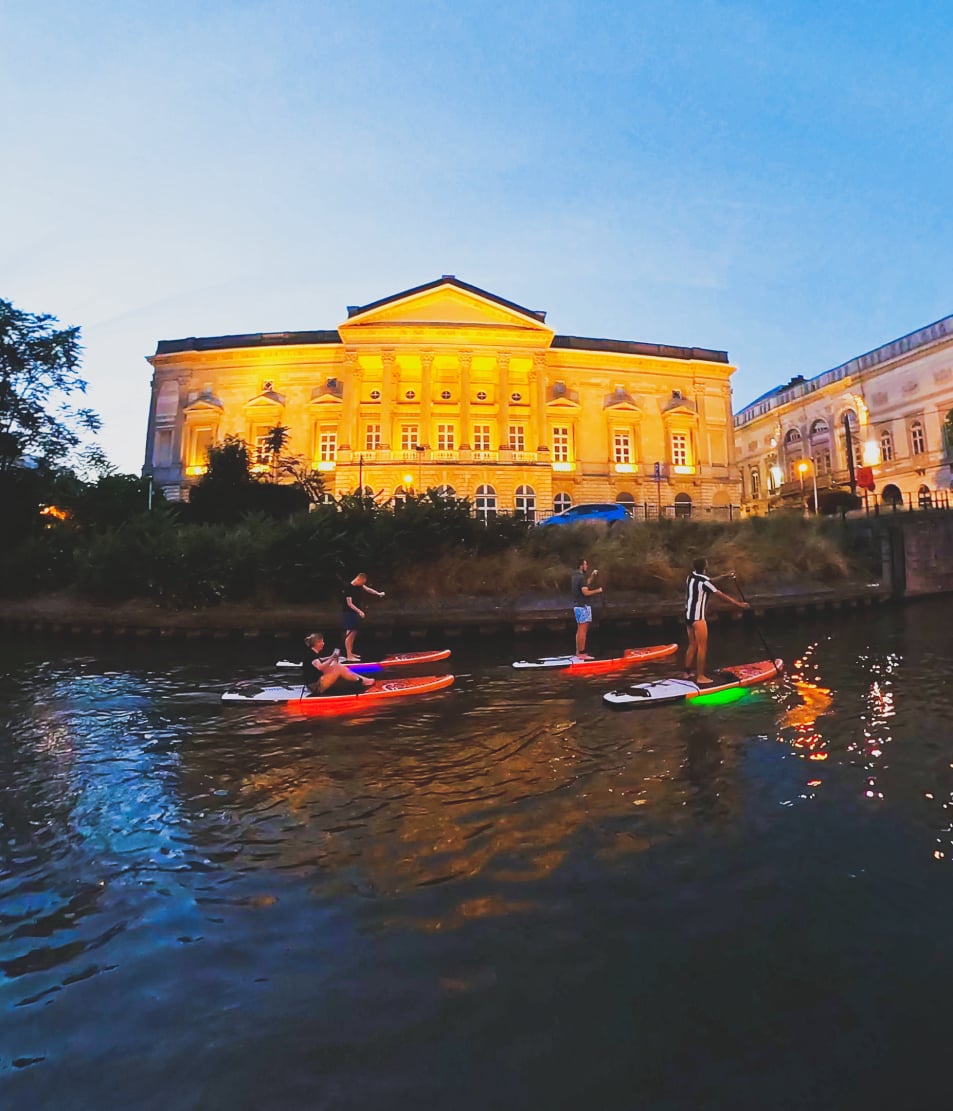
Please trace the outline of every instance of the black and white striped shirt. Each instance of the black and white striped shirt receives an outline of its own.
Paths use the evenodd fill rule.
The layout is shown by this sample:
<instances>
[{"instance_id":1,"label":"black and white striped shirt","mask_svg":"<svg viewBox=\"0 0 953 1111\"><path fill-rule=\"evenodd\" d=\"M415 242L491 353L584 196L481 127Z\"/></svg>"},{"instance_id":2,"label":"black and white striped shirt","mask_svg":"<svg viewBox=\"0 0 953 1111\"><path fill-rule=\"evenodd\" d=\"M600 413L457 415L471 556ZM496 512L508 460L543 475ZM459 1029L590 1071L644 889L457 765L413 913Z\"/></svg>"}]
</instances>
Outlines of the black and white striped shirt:
<instances>
[{"instance_id":1,"label":"black and white striped shirt","mask_svg":"<svg viewBox=\"0 0 953 1111\"><path fill-rule=\"evenodd\" d=\"M701 573L692 571L686 581L686 622L705 620L707 600L710 594L717 592L717 588L709 577Z\"/></svg>"}]
</instances>

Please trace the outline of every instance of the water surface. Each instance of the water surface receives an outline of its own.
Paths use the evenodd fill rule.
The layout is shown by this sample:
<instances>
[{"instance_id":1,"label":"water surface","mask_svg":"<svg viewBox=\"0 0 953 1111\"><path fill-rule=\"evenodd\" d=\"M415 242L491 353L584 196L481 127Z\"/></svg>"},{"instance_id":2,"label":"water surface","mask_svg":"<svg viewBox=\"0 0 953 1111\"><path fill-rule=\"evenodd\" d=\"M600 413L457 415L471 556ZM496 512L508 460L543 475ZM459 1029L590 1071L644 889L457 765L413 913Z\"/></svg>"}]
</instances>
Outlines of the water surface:
<instances>
[{"instance_id":1,"label":"water surface","mask_svg":"<svg viewBox=\"0 0 953 1111\"><path fill-rule=\"evenodd\" d=\"M9 1106L91 1108L412 1108L440 1104L455 1108L846 1108L943 1099L953 967L949 941L953 919L953 695L947 674L953 599L763 627L769 646L793 664L787 680L730 702L613 713L599 698L617 679L512 673L513 645L482 640L454 651L455 687L418 702L394 703L358 719L294 718L279 708L221 706L218 695L233 678L274 678L270 646L8 643L0 652L0 1101ZM756 628L733 624L713 631L714 666L764 656ZM664 660L635 674L660 677L674 667ZM603 651L626 646L603 633Z\"/></svg>"}]
</instances>

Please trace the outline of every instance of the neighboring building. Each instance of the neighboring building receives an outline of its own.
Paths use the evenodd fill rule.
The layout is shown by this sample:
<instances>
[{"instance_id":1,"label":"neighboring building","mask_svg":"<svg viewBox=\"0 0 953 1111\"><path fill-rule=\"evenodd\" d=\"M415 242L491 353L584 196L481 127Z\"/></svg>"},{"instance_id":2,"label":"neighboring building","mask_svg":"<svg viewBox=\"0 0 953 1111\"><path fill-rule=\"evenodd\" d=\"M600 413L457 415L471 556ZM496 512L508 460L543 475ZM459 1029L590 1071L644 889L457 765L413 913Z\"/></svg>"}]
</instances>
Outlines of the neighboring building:
<instances>
[{"instance_id":1,"label":"neighboring building","mask_svg":"<svg viewBox=\"0 0 953 1111\"><path fill-rule=\"evenodd\" d=\"M731 424L730 377L734 370L723 351L555 335L540 311L529 310L446 275L439 280L348 311L348 318L336 330L243 335L159 342L150 362L154 369L144 471L173 498L181 498L206 468L208 447L231 433L246 439L261 470L268 469L267 432L279 424L291 429L287 452L300 455L323 475L329 494L364 489L383 499L435 487L471 498L481 516L500 511L545 516L580 502L615 500L637 513L690 513L738 504L740 495Z\"/></svg>"},{"instance_id":2,"label":"neighboring building","mask_svg":"<svg viewBox=\"0 0 953 1111\"><path fill-rule=\"evenodd\" d=\"M800 376L760 397L734 416L736 451L741 471L744 507L751 513L764 513L782 503L803 504L803 498L810 499L815 481L819 494L834 488L850 489L851 469L847 446L850 441L857 494L867 493L869 504L920 506L943 504L949 498L952 452L944 427L946 415L953 407L953 315L807 380Z\"/></svg>"}]
</instances>

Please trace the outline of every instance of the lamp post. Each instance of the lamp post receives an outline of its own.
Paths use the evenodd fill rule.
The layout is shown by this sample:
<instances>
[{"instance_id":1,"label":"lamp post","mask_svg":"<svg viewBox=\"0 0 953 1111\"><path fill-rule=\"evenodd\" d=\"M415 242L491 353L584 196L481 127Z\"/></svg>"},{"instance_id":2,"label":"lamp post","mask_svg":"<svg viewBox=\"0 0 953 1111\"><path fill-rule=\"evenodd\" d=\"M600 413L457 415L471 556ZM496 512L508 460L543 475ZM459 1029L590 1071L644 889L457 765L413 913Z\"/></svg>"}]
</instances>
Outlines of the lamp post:
<instances>
[{"instance_id":1,"label":"lamp post","mask_svg":"<svg viewBox=\"0 0 953 1111\"><path fill-rule=\"evenodd\" d=\"M797 465L797 469L800 480L800 491L803 509L804 509L804 516L808 517L807 504L804 499L804 475L808 468L807 462L802 459Z\"/></svg>"}]
</instances>

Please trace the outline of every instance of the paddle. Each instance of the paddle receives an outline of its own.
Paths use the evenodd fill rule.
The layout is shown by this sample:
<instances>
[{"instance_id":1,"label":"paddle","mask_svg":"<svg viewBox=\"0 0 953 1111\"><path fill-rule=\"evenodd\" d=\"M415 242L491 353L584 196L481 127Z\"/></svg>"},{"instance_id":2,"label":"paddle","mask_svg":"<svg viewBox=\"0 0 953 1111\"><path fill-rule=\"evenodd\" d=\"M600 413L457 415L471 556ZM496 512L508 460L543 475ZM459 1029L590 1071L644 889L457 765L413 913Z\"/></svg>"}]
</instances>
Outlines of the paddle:
<instances>
[{"instance_id":1,"label":"paddle","mask_svg":"<svg viewBox=\"0 0 953 1111\"><path fill-rule=\"evenodd\" d=\"M767 643L752 610L752 619L755 629L762 644L770 660L774 660L778 658ZM740 585L732 573L732 580L739 595L742 601L750 605Z\"/></svg>"}]
</instances>

